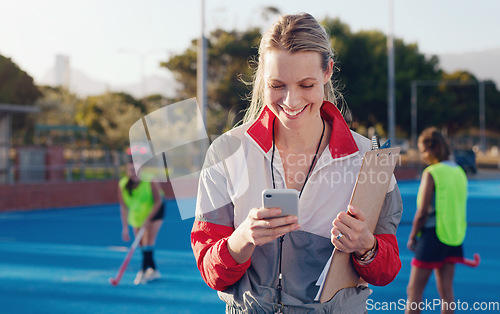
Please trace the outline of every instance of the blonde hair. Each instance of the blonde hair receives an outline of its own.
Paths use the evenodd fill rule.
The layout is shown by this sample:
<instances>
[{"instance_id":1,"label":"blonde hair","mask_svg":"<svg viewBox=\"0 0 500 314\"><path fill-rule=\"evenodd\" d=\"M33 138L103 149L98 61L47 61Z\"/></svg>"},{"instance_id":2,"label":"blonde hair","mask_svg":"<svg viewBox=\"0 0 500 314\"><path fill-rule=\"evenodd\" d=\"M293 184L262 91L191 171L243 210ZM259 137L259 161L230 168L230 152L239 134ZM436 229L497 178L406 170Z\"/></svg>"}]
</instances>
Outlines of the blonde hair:
<instances>
[{"instance_id":1,"label":"blonde hair","mask_svg":"<svg viewBox=\"0 0 500 314\"><path fill-rule=\"evenodd\" d=\"M334 58L334 54L327 34L324 28L318 23L314 17L306 13L282 16L272 25L262 37L259 48L259 57L253 78L253 87L251 95L251 103L244 116L243 123L249 122L257 119L264 107L264 75L262 67L264 53L271 49L278 49L293 53L307 51L317 52L321 55L322 69L327 72L329 60ZM324 87L324 91L325 99L335 104L343 114L344 118L349 117L349 111L341 95L334 86L331 79Z\"/></svg>"}]
</instances>

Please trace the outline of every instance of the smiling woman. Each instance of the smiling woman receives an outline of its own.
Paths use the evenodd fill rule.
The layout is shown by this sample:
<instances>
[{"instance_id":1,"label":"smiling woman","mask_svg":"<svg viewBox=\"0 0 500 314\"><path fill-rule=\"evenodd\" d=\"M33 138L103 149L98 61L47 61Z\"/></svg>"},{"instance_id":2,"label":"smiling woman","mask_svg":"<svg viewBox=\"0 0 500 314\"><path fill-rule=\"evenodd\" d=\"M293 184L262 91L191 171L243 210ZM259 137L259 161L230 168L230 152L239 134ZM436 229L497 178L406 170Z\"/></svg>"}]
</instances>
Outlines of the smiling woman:
<instances>
[{"instance_id":1,"label":"smiling woman","mask_svg":"<svg viewBox=\"0 0 500 314\"><path fill-rule=\"evenodd\" d=\"M337 105L344 116L348 115L348 108L340 98L340 94L335 88L331 77L335 68L333 61L335 57L328 36L322 27L321 27L315 19L300 21L302 30L296 29L297 21L282 21L282 23L276 23L264 34L259 47L259 65L255 72L251 104L245 115L244 122L249 122L256 119L265 106L265 92L267 88L283 89L286 85L280 79L280 75L293 80L303 88L313 88L315 84L323 90L323 98ZM310 61L299 57L304 54L315 55ZM276 54L289 54L289 60L278 58ZM303 64L295 64L296 59L302 59ZM298 71L300 65L306 72ZM277 72L279 68L286 73ZM328 80L323 80L328 75ZM309 32L303 32L306 28ZM280 67L276 61L280 62Z\"/></svg>"},{"instance_id":2,"label":"smiling woman","mask_svg":"<svg viewBox=\"0 0 500 314\"><path fill-rule=\"evenodd\" d=\"M270 104L269 108L275 114L286 129L300 129L302 125L311 124L321 125L319 111L324 99L324 91L323 86L329 81L333 70L333 60L330 59L327 70L323 72L319 53L308 51L293 54L282 50L273 49L265 53L264 61L265 75L264 73L265 89L264 98L266 104ZM293 63L293 67L286 66Z\"/></svg>"},{"instance_id":3,"label":"smiling woman","mask_svg":"<svg viewBox=\"0 0 500 314\"><path fill-rule=\"evenodd\" d=\"M191 243L202 276L209 286L219 291L219 296L227 305L226 310L231 313L264 312L324 312L361 313L366 311L366 300L370 292L366 284L385 285L394 279L401 266L395 233L402 213L401 197L394 178L392 178L374 235L368 229L363 212L354 206L347 209L363 154L371 148L371 141L350 130L339 109L331 78L334 68L333 54L327 33L311 15L305 13L280 17L264 35L259 46L259 61L254 78L252 101L243 124L217 138L207 153L205 167L201 170L196 210L196 216L191 235ZM324 303L314 302L318 289L316 283L334 247L352 255L352 266L361 277L359 285L340 290L332 299ZM266 189L292 189L299 193L299 215L280 216L281 208L267 208L262 205L262 192ZM342 181L334 175L342 173Z\"/></svg>"}]
</instances>

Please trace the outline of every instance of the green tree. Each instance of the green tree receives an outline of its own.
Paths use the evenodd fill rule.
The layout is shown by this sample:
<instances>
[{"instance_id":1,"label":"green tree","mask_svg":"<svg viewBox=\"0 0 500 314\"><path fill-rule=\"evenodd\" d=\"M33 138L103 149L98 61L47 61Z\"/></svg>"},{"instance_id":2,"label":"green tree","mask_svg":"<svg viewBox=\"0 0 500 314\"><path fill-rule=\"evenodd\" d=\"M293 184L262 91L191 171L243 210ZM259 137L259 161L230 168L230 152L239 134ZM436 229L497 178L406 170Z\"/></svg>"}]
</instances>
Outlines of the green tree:
<instances>
[{"instance_id":1,"label":"green tree","mask_svg":"<svg viewBox=\"0 0 500 314\"><path fill-rule=\"evenodd\" d=\"M159 94L155 94L145 97L142 101L144 104L145 110L148 114L167 105L176 101L176 100L171 99L167 98Z\"/></svg>"},{"instance_id":2,"label":"green tree","mask_svg":"<svg viewBox=\"0 0 500 314\"><path fill-rule=\"evenodd\" d=\"M208 104L207 121L209 133L216 134L231 128L241 117L241 111L247 107L248 101L244 99L251 89L241 80L250 81L253 73L249 65L252 57L256 55L260 38L260 31L255 28L245 32L233 31L229 32L219 29L212 32L207 40L208 62L207 84ZM196 57L197 41L193 40L191 45L184 53L172 57L161 65L169 69L181 85L178 91L179 97L184 99L196 96Z\"/></svg>"},{"instance_id":3,"label":"green tree","mask_svg":"<svg viewBox=\"0 0 500 314\"><path fill-rule=\"evenodd\" d=\"M129 137L129 130L133 123L142 118L145 112L145 106L126 93L106 93L98 96L90 96L80 101L77 105L77 111L75 117L78 125L88 127L90 135L98 138L99 142L109 148L116 149L122 149L128 145Z\"/></svg>"},{"instance_id":4,"label":"green tree","mask_svg":"<svg viewBox=\"0 0 500 314\"><path fill-rule=\"evenodd\" d=\"M338 80L338 84L351 110L354 122L352 126L361 126L368 127L374 125L387 125L387 88L388 84L387 63L387 36L381 32L373 30L352 33L348 25L337 19L326 18L322 23L330 34L333 48L337 54L336 59L337 67L340 71L334 79ZM438 60L436 56L427 57L419 52L417 44L405 44L401 39L395 39L395 46L396 111L396 121L398 125L398 132L400 136L408 132L405 128L410 122L410 84L412 80L422 80L437 79L441 77L441 71L438 67Z\"/></svg>"},{"instance_id":5,"label":"green tree","mask_svg":"<svg viewBox=\"0 0 500 314\"><path fill-rule=\"evenodd\" d=\"M41 93L34 83L33 78L20 68L9 58L0 55L0 103L4 103L20 105L33 105L37 98L41 96ZM15 138L24 138L27 140L31 137L26 134L31 134L33 130L33 125L29 121L25 114L16 114L12 124L13 134ZM14 142L24 142L24 140L14 139Z\"/></svg>"},{"instance_id":6,"label":"green tree","mask_svg":"<svg viewBox=\"0 0 500 314\"><path fill-rule=\"evenodd\" d=\"M321 23L330 34L332 45L336 53L335 62L336 72L333 79L351 110L353 120L352 127L362 130L374 125L381 135L385 135L387 120L387 87L388 83L387 64L387 36L380 31L369 30L353 33L348 25L337 18L325 18ZM241 76L250 82L253 73L251 60L256 57L261 34L257 28L252 28L246 31L226 31L219 29L211 33L208 39L208 111L207 118L209 133L219 133L226 130L239 120L238 113L249 105L244 95L248 95L250 88L241 82ZM439 59L435 56L427 56L421 53L416 43L407 44L402 39L395 39L396 129L398 137L408 137L410 132L411 118L411 82L417 80L459 80L459 74L447 74L439 68ZM425 125L432 122L435 126L448 126L451 132L459 127L472 127L477 126L477 86L464 94L456 94L451 89L443 90L418 90L429 99L421 105L419 100L419 114L426 118L426 123L419 123L419 131ZM161 64L172 72L181 85L177 96L182 99L196 97L196 40L181 54L173 56ZM486 89L487 113L498 117L494 106L500 102L498 90L493 84L487 84ZM492 123L487 118L487 125L491 127ZM469 74L466 79L476 79Z\"/></svg>"},{"instance_id":7,"label":"green tree","mask_svg":"<svg viewBox=\"0 0 500 314\"><path fill-rule=\"evenodd\" d=\"M21 105L33 105L34 101L42 95L34 83L33 78L24 71L19 68L11 59L0 55L0 102Z\"/></svg>"},{"instance_id":8,"label":"green tree","mask_svg":"<svg viewBox=\"0 0 500 314\"><path fill-rule=\"evenodd\" d=\"M453 73L442 73L441 78L435 82L441 82L434 86L420 86L417 91L418 99L418 130L419 132L426 127L431 126L438 126L445 127L450 135L454 135L462 130L466 128L479 128L479 80L472 74L465 71L457 71ZM498 129L498 111L494 109L496 104L500 103L500 95L494 83L490 81L485 83L485 103L487 127L491 129ZM446 82L453 82L453 84L446 84Z\"/></svg>"},{"instance_id":9,"label":"green tree","mask_svg":"<svg viewBox=\"0 0 500 314\"><path fill-rule=\"evenodd\" d=\"M382 135L384 130L380 125L387 125L387 38L383 33L376 31L361 31L353 34L348 26L337 19L326 19L322 23L330 33L333 46L337 54L337 67L341 69L336 78L350 108L355 122L353 125L368 127L373 124ZM449 134L454 134L460 129L478 127L478 84L472 84L457 86L449 86L442 84L435 87L418 87L418 132L430 125L447 128ZM446 73L439 66L438 56L426 56L420 52L416 43L405 44L402 39L395 39L396 116L398 137L409 137L411 121L411 81L477 81L473 74L464 71ZM500 101L500 94L493 82L489 81L485 86L486 120L487 128L498 129L498 121L500 114L495 108Z\"/></svg>"},{"instance_id":10,"label":"green tree","mask_svg":"<svg viewBox=\"0 0 500 314\"><path fill-rule=\"evenodd\" d=\"M31 116L31 118L35 124L54 125L75 125L76 105L79 100L78 96L72 93L67 89L62 87L40 86L39 89L42 95L42 96L35 101L35 106L40 107L40 112Z\"/></svg>"},{"instance_id":11,"label":"green tree","mask_svg":"<svg viewBox=\"0 0 500 314\"><path fill-rule=\"evenodd\" d=\"M485 94L485 101L486 109L485 107L486 124L486 128L497 131L500 131L500 124L497 122L500 121L500 109L499 111L500 104L500 92L497 88L496 84L492 80L487 80L484 82Z\"/></svg>"}]
</instances>

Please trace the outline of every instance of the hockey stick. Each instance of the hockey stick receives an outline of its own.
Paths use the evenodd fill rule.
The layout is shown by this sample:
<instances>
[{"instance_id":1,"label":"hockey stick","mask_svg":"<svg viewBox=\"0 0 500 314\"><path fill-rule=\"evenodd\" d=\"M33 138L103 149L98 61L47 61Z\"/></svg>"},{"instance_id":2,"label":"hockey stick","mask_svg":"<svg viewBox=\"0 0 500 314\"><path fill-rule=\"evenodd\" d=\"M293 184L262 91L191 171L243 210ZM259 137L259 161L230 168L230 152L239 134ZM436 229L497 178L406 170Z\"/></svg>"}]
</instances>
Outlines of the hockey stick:
<instances>
[{"instance_id":1,"label":"hockey stick","mask_svg":"<svg viewBox=\"0 0 500 314\"><path fill-rule=\"evenodd\" d=\"M479 254L474 252L473 259L469 259L464 257L451 257L447 259L445 259L445 262L448 261L451 263L457 263L465 265L471 267L475 267L479 266L480 262L481 259Z\"/></svg>"},{"instance_id":2,"label":"hockey stick","mask_svg":"<svg viewBox=\"0 0 500 314\"><path fill-rule=\"evenodd\" d=\"M465 258L464 257L462 263L467 266L473 267L477 267L480 263L480 255L476 253L475 253L473 257L475 258L473 260Z\"/></svg>"},{"instance_id":3,"label":"hockey stick","mask_svg":"<svg viewBox=\"0 0 500 314\"><path fill-rule=\"evenodd\" d=\"M138 232L130 248L115 277L113 278L109 278L109 282L114 286L118 285L131 259L135 250L143 236L145 231L145 227L141 227Z\"/></svg>"}]
</instances>

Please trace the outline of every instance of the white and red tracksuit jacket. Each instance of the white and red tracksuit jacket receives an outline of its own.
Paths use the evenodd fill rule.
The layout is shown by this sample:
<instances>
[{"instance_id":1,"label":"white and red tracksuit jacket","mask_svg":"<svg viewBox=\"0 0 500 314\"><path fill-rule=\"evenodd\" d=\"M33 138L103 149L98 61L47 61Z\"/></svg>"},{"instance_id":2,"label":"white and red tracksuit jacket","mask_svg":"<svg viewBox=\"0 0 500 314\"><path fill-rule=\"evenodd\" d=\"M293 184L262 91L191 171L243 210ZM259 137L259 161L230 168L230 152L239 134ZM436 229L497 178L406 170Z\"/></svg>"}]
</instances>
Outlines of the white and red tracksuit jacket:
<instances>
[{"instance_id":1,"label":"white and red tracksuit jacket","mask_svg":"<svg viewBox=\"0 0 500 314\"><path fill-rule=\"evenodd\" d=\"M272 123L275 115L266 107L256 122L245 124L226 133L215 140L208 151L204 167L200 176L195 220L191 235L192 248L202 277L209 286L219 291L219 297L226 302L228 312L272 312L276 297L278 265L278 239L256 248L251 258L243 264L236 263L227 249L227 239L244 220L251 208L261 207L262 191L273 187L270 166L272 142ZM339 212L346 210L364 154L371 148L371 141L349 129L337 108L330 102L325 101L321 109L322 118L333 126L329 144L318 159L299 200L299 221L302 229L287 234L283 243L282 271L284 276L282 299L287 312L321 311L350 312L357 313L366 311L366 301L371 289L363 287L341 289L330 302L322 304L313 302L319 287L315 284L333 250L330 235L333 221ZM363 280L374 285L386 285L394 279L401 267L397 242L395 234L402 214L402 201L394 176L391 181L375 232L378 243L378 252L369 265L361 265L353 258L353 266ZM285 188L283 164L276 150L274 160L274 172L276 188Z\"/></svg>"}]
</instances>

